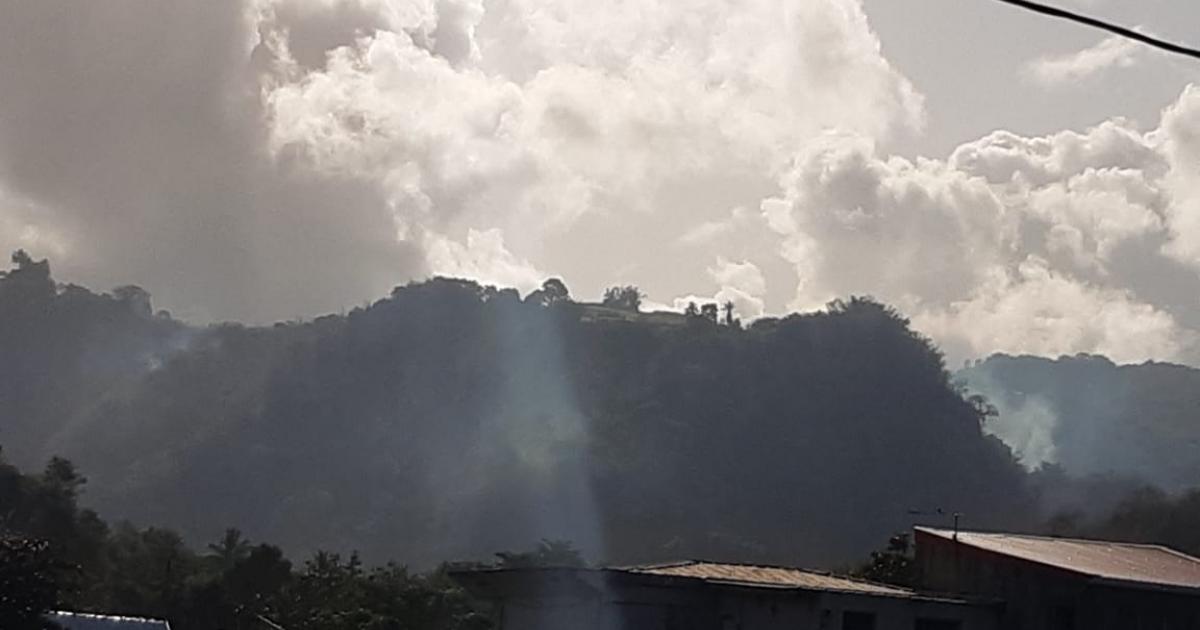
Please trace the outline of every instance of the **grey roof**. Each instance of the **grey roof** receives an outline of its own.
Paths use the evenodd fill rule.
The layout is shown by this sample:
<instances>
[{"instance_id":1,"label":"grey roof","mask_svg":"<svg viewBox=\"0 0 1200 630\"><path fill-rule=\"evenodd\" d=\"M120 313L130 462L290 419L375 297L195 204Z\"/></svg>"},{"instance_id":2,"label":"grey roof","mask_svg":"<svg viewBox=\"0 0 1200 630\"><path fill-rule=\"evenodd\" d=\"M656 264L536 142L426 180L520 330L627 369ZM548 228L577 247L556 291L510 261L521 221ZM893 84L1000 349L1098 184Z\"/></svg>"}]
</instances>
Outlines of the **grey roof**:
<instances>
[{"instance_id":1,"label":"grey roof","mask_svg":"<svg viewBox=\"0 0 1200 630\"><path fill-rule=\"evenodd\" d=\"M1179 588L1200 589L1200 559L1159 545L1048 537L1018 534L959 531L956 535L952 530L924 527L916 527L917 532L952 540L956 538L958 543L980 549L1105 580Z\"/></svg>"},{"instance_id":2,"label":"grey roof","mask_svg":"<svg viewBox=\"0 0 1200 630\"><path fill-rule=\"evenodd\" d=\"M627 567L618 570L629 573L691 578L720 583L760 587L787 588L796 588L808 590L824 590L897 597L911 597L915 593L908 589L837 576L828 573L785 567L693 561L667 564Z\"/></svg>"},{"instance_id":3,"label":"grey roof","mask_svg":"<svg viewBox=\"0 0 1200 630\"><path fill-rule=\"evenodd\" d=\"M169 622L160 620L130 617L98 615L94 614L57 611L46 614L46 617L66 630L170 630Z\"/></svg>"}]
</instances>

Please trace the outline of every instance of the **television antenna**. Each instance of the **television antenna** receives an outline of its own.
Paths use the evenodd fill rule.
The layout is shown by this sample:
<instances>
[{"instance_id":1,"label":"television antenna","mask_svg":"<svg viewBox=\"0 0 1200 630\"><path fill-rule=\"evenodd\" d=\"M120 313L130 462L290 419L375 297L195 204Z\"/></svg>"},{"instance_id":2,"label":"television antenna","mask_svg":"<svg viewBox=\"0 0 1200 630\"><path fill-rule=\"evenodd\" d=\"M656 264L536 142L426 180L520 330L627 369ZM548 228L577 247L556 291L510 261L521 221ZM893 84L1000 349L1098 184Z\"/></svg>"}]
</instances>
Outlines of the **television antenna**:
<instances>
[{"instance_id":1,"label":"television antenna","mask_svg":"<svg viewBox=\"0 0 1200 630\"><path fill-rule=\"evenodd\" d=\"M909 509L907 513L910 515L921 516L945 516L948 514L943 508L937 508L932 511L926 511L915 509ZM949 514L953 517L953 532L952 539L957 541L958 537L960 520L964 513L956 511Z\"/></svg>"}]
</instances>

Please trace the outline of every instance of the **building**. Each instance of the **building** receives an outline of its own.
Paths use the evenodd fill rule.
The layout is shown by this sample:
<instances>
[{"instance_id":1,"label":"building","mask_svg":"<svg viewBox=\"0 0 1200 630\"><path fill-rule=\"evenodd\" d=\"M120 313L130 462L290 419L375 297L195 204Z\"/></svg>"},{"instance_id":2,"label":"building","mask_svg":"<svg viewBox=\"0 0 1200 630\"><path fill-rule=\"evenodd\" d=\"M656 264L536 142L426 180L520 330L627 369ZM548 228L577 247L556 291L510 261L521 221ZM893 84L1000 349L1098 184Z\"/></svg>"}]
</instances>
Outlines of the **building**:
<instances>
[{"instance_id":1,"label":"building","mask_svg":"<svg viewBox=\"0 0 1200 630\"><path fill-rule=\"evenodd\" d=\"M47 619L65 630L170 630L170 625L164 620L158 620L130 617L98 615L94 614L55 611L46 615Z\"/></svg>"},{"instance_id":2,"label":"building","mask_svg":"<svg viewBox=\"0 0 1200 630\"><path fill-rule=\"evenodd\" d=\"M816 572L790 568L692 561L672 564L599 569L558 568L490 569L455 572L452 576L477 597L495 603L495 621L499 630L994 630L999 611L995 603L959 597L943 597Z\"/></svg>"},{"instance_id":3,"label":"building","mask_svg":"<svg viewBox=\"0 0 1200 630\"><path fill-rule=\"evenodd\" d=\"M1002 599L1001 628L1008 630L1200 630L1200 560L1162 546L997 533L970 532L920 527L915 529L916 563L923 588L969 596Z\"/></svg>"}]
</instances>

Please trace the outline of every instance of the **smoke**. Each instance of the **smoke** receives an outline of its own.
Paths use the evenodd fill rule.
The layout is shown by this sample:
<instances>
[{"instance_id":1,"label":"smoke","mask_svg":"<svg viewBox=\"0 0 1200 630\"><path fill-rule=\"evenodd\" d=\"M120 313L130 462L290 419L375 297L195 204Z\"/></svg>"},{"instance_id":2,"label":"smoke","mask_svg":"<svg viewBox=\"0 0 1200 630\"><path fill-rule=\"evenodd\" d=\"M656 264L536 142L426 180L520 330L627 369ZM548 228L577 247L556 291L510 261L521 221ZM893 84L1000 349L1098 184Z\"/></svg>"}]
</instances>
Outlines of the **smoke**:
<instances>
[{"instance_id":1,"label":"smoke","mask_svg":"<svg viewBox=\"0 0 1200 630\"><path fill-rule=\"evenodd\" d=\"M965 371L971 392L982 395L996 408L998 415L984 424L984 431L1001 439L1013 452L1024 467L1029 470L1036 470L1047 464L1057 463L1056 430L1059 424L1059 418L1050 401L1038 392L1015 391L997 381L986 363Z\"/></svg>"}]
</instances>

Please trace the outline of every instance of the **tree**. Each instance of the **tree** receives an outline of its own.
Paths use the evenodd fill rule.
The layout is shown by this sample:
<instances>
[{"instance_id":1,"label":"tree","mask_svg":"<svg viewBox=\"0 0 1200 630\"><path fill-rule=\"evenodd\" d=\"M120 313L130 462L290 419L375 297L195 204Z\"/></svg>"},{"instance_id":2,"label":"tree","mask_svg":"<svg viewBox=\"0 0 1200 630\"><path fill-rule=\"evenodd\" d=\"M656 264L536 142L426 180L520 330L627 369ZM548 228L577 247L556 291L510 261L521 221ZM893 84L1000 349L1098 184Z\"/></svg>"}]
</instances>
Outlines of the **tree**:
<instances>
[{"instance_id":1,"label":"tree","mask_svg":"<svg viewBox=\"0 0 1200 630\"><path fill-rule=\"evenodd\" d=\"M209 556L222 571L228 571L247 556L250 552L251 546L243 537L241 531L235 528L228 528L219 542L208 544Z\"/></svg>"},{"instance_id":2,"label":"tree","mask_svg":"<svg viewBox=\"0 0 1200 630\"><path fill-rule=\"evenodd\" d=\"M0 537L0 627L9 630L40 630L51 627L43 619L44 614L54 609L58 605L59 591L54 563L48 543L21 537Z\"/></svg>"},{"instance_id":3,"label":"tree","mask_svg":"<svg viewBox=\"0 0 1200 630\"><path fill-rule=\"evenodd\" d=\"M905 586L912 586L915 581L915 569L909 533L905 532L892 536L884 550L871 552L869 560L854 572L857 577L877 582Z\"/></svg>"},{"instance_id":4,"label":"tree","mask_svg":"<svg viewBox=\"0 0 1200 630\"><path fill-rule=\"evenodd\" d=\"M734 316L735 306L732 301L726 301L723 306L724 314L724 319L723 323L727 326L732 327L739 327L740 329L741 324L740 320Z\"/></svg>"},{"instance_id":5,"label":"tree","mask_svg":"<svg viewBox=\"0 0 1200 630\"><path fill-rule=\"evenodd\" d=\"M530 293L526 298L526 302L543 306L548 306L563 302L570 302L570 296L569 291L562 279L556 278L551 278L544 281L541 288Z\"/></svg>"},{"instance_id":6,"label":"tree","mask_svg":"<svg viewBox=\"0 0 1200 630\"><path fill-rule=\"evenodd\" d=\"M707 303L702 305L700 311L700 316L704 319L714 324L716 324L718 320L718 316L719 312L718 307L715 303Z\"/></svg>"},{"instance_id":7,"label":"tree","mask_svg":"<svg viewBox=\"0 0 1200 630\"><path fill-rule=\"evenodd\" d=\"M79 474L72 462L64 458L55 456L48 463L42 477L43 482L49 490L60 494L73 500L77 497L80 490L86 483L86 478Z\"/></svg>"},{"instance_id":8,"label":"tree","mask_svg":"<svg viewBox=\"0 0 1200 630\"><path fill-rule=\"evenodd\" d=\"M112 292L113 297L119 302L125 305L138 315L145 317L149 317L152 313L152 305L150 293L136 285L125 285L114 288Z\"/></svg>"},{"instance_id":9,"label":"tree","mask_svg":"<svg viewBox=\"0 0 1200 630\"><path fill-rule=\"evenodd\" d=\"M56 292L55 284L51 278L50 268L48 260L35 261L25 250L18 250L12 254L11 260L15 267L0 278L4 281L0 288L0 293L9 292L18 300L31 304L41 303L53 298Z\"/></svg>"},{"instance_id":10,"label":"tree","mask_svg":"<svg viewBox=\"0 0 1200 630\"><path fill-rule=\"evenodd\" d=\"M499 560L498 566L505 569L546 567L565 568L582 567L586 565L581 554L570 541L542 539L533 550L524 552L499 552L495 554Z\"/></svg>"},{"instance_id":11,"label":"tree","mask_svg":"<svg viewBox=\"0 0 1200 630\"><path fill-rule=\"evenodd\" d=\"M628 285L630 286L617 286L611 287L605 291L601 305L611 308L636 312L639 310L642 300L644 296L636 286Z\"/></svg>"}]
</instances>

